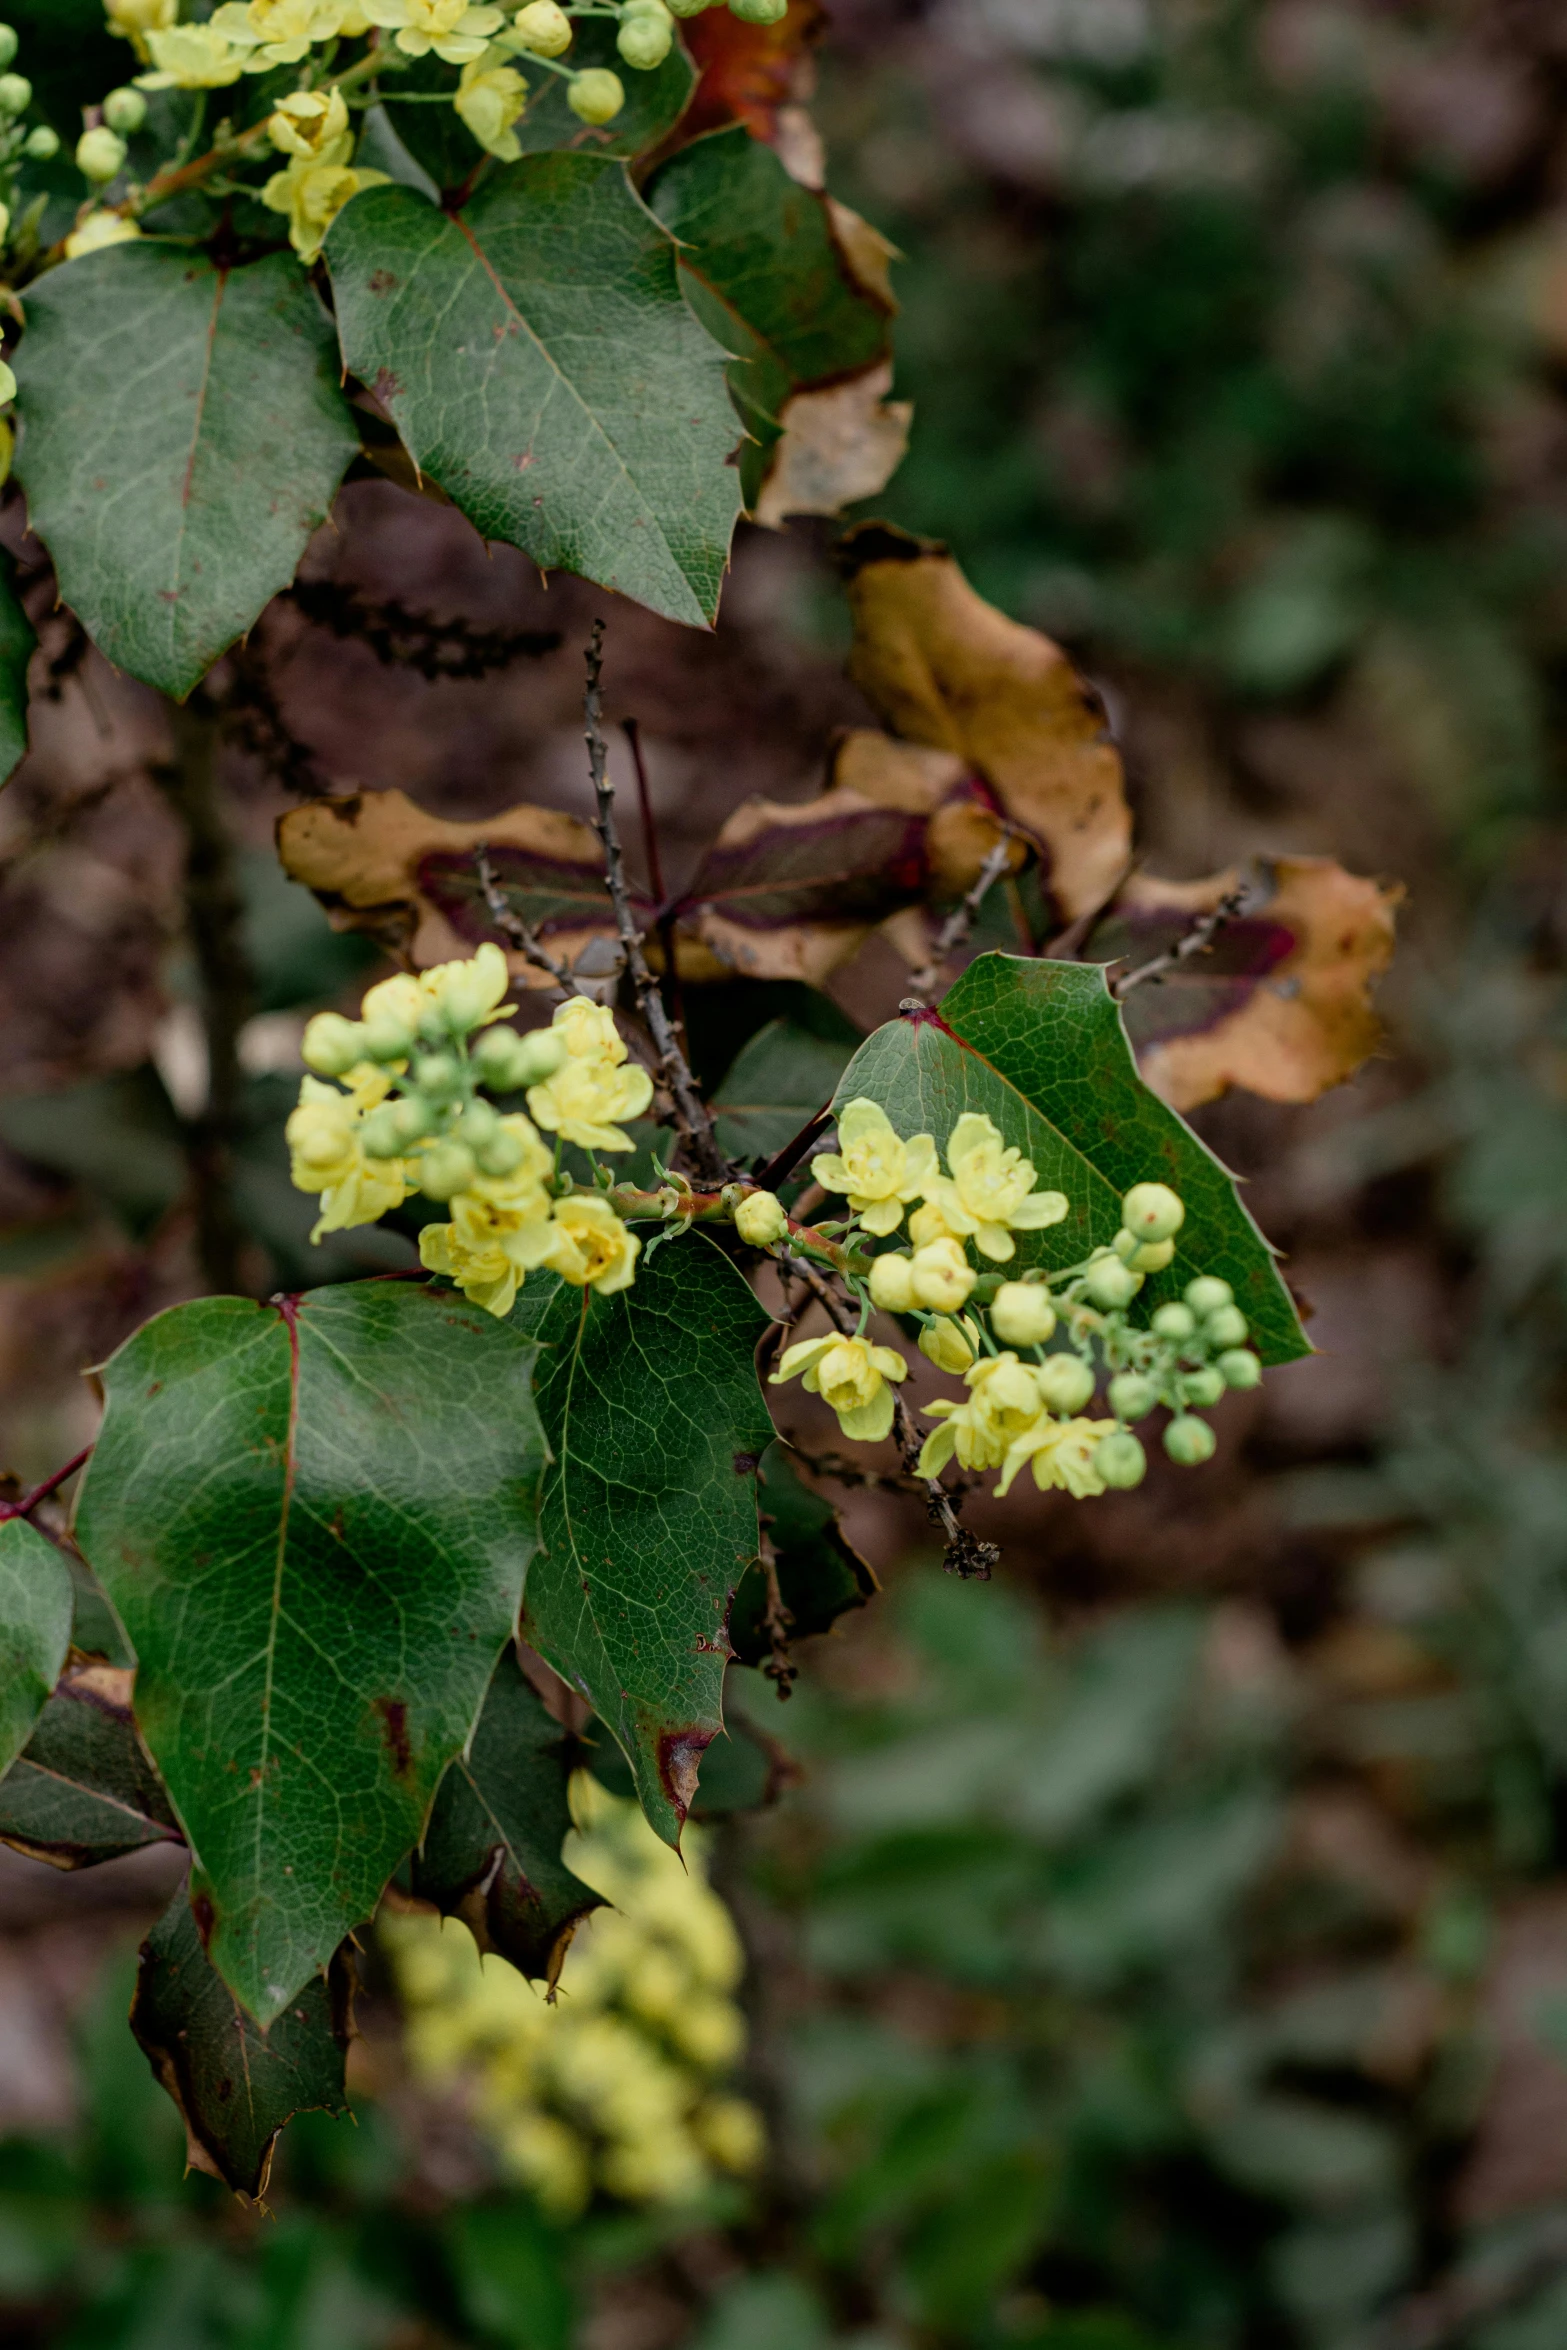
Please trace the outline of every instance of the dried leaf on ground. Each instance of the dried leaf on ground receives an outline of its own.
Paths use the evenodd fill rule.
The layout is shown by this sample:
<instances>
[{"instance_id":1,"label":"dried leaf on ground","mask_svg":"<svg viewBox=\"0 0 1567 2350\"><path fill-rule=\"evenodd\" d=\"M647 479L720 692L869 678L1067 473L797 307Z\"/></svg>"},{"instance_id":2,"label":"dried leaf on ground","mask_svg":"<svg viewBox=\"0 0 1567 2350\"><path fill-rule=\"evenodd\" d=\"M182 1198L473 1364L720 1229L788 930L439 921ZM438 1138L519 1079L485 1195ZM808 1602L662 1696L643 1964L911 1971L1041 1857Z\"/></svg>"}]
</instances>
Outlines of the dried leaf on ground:
<instances>
[{"instance_id":1,"label":"dried leaf on ground","mask_svg":"<svg viewBox=\"0 0 1567 2350\"><path fill-rule=\"evenodd\" d=\"M1103 963L1122 956L1131 969L1160 955L1233 890L1245 888L1242 908L1222 928L1209 949L1157 980L1130 990L1124 1007L1144 1080L1177 1109L1190 1109L1237 1085L1266 1099L1304 1104L1350 1076L1377 1047L1382 1031L1371 1002L1372 984L1391 962L1401 888L1350 874L1328 857L1276 858L1183 885L1140 874L1128 883L1085 947L1085 959Z\"/></svg>"},{"instance_id":2,"label":"dried leaf on ground","mask_svg":"<svg viewBox=\"0 0 1567 2350\"><path fill-rule=\"evenodd\" d=\"M1011 620L977 595L945 548L870 522L848 533L840 550L856 630L849 672L891 728L907 741L951 752L976 770L1010 820L1027 830L1041 851L1044 881L1058 919L1067 923L1105 903L1127 865L1131 831L1120 761L1097 696L1050 639Z\"/></svg>"}]
</instances>

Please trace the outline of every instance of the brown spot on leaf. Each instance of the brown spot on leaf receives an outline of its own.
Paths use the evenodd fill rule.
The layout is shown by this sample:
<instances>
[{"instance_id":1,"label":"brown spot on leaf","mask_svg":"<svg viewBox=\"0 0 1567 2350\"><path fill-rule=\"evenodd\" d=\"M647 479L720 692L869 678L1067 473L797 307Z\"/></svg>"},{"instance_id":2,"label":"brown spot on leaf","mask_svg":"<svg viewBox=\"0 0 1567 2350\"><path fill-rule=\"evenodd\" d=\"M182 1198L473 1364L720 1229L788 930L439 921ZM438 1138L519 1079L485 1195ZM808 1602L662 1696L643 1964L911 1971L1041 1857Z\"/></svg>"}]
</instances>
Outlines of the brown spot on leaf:
<instances>
[{"instance_id":1,"label":"brown spot on leaf","mask_svg":"<svg viewBox=\"0 0 1567 2350\"><path fill-rule=\"evenodd\" d=\"M387 1697L374 1699L374 1709L381 1719L382 1735L391 1757L394 1771L399 1777L406 1777L411 1771L412 1757L407 1728L407 1707L404 1701Z\"/></svg>"},{"instance_id":2,"label":"brown spot on leaf","mask_svg":"<svg viewBox=\"0 0 1567 2350\"><path fill-rule=\"evenodd\" d=\"M690 1728L661 1734L657 1743L657 1765L661 1785L679 1820L684 1823L695 1795L702 1756L715 1735L712 1729Z\"/></svg>"}]
</instances>

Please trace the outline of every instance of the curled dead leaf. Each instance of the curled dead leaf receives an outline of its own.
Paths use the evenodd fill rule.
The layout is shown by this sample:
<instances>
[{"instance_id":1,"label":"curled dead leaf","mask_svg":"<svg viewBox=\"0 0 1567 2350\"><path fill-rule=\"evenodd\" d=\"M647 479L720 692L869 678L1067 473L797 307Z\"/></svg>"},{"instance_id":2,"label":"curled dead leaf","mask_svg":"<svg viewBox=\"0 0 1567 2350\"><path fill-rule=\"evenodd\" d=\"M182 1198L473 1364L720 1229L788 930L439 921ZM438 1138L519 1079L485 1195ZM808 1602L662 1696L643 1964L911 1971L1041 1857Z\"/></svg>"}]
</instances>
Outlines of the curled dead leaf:
<instances>
[{"instance_id":1,"label":"curled dead leaf","mask_svg":"<svg viewBox=\"0 0 1567 2350\"><path fill-rule=\"evenodd\" d=\"M912 403L888 399L894 375L890 358L846 382L795 392L778 414L783 435L774 449L753 517L764 525L778 528L789 515L837 515L845 505L880 494L906 454L913 413Z\"/></svg>"}]
</instances>

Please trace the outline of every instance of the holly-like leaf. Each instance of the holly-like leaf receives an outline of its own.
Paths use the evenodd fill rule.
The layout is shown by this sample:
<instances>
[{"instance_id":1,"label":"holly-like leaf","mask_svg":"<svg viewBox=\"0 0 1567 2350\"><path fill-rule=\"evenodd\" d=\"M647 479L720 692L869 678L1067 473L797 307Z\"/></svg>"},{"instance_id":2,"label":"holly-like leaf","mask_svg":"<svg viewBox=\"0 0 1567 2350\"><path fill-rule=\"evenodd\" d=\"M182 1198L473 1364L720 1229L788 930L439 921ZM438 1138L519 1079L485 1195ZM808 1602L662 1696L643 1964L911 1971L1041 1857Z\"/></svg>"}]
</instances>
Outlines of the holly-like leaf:
<instances>
[{"instance_id":1,"label":"holly-like leaf","mask_svg":"<svg viewBox=\"0 0 1567 2350\"><path fill-rule=\"evenodd\" d=\"M470 1750L449 1765L422 1846L413 1859L412 1892L466 1923L481 1951L496 1951L526 1975L554 1982L577 1923L602 1900L561 1862L561 1846L571 1824L567 1794L575 1748L526 1679L509 1644L498 1663Z\"/></svg>"},{"instance_id":2,"label":"holly-like leaf","mask_svg":"<svg viewBox=\"0 0 1567 2350\"><path fill-rule=\"evenodd\" d=\"M741 1050L719 1087L713 1103L718 1141L725 1155L739 1162L767 1160L782 1149L814 1114L826 1107L855 1048L852 1034L836 1037L815 1034L785 1018L768 1022Z\"/></svg>"},{"instance_id":3,"label":"holly-like leaf","mask_svg":"<svg viewBox=\"0 0 1567 2350\"><path fill-rule=\"evenodd\" d=\"M880 1588L873 1570L846 1540L836 1509L800 1481L784 1444L775 1441L764 1455L760 1470L760 1518L763 1532L771 1548L780 1597L789 1617L788 1636L791 1640L826 1633L843 1614L864 1607ZM760 1562L749 1569L736 1594L728 1628L736 1661L751 1666L764 1662L773 1649L767 1622L768 1584Z\"/></svg>"},{"instance_id":4,"label":"holly-like leaf","mask_svg":"<svg viewBox=\"0 0 1567 2350\"><path fill-rule=\"evenodd\" d=\"M680 244L680 267L688 301L719 344L733 354L728 377L737 410L754 440L741 469L747 504L756 506L791 398L804 388L863 375L888 360L892 297L857 274L851 245L838 235L831 199L793 179L775 152L738 125L686 144L665 164L650 187L647 200ZM884 485L885 475L858 494L871 496Z\"/></svg>"},{"instance_id":5,"label":"holly-like leaf","mask_svg":"<svg viewBox=\"0 0 1567 2350\"><path fill-rule=\"evenodd\" d=\"M88 1867L152 1844L182 1842L168 1796L140 1741L132 1710L133 1672L87 1656L70 1661L42 1712L26 1746L0 1782L0 1842L64 1870Z\"/></svg>"},{"instance_id":6,"label":"holly-like leaf","mask_svg":"<svg viewBox=\"0 0 1567 2350\"><path fill-rule=\"evenodd\" d=\"M10 780L29 748L28 701L28 669L37 638L16 589L16 566L10 555L0 555L0 788Z\"/></svg>"},{"instance_id":7,"label":"holly-like leaf","mask_svg":"<svg viewBox=\"0 0 1567 2350\"><path fill-rule=\"evenodd\" d=\"M1158 1180L1177 1190L1188 1209L1172 1266L1148 1279L1138 1301L1142 1311L1174 1297L1197 1272L1229 1280L1264 1362L1284 1363L1310 1351L1271 1250L1238 1198L1233 1178L1212 1153L1139 1077L1121 1016L1099 968L990 953L971 964L938 1008L890 1021L868 1038L843 1075L836 1103L864 1096L880 1102L900 1135L929 1132L942 1149L958 1117L969 1111L986 1114L1035 1167L1038 1187L1063 1191L1071 1205L1065 1221L1039 1233L1017 1235L1015 1267L1065 1268L1112 1241L1120 1223L1120 1200L1135 1181Z\"/></svg>"},{"instance_id":8,"label":"holly-like leaf","mask_svg":"<svg viewBox=\"0 0 1567 2350\"><path fill-rule=\"evenodd\" d=\"M57 1549L22 1517L14 1516L0 1523L0 1771L5 1771L26 1744L60 1674L69 1643L75 1594L68 1568Z\"/></svg>"},{"instance_id":9,"label":"holly-like leaf","mask_svg":"<svg viewBox=\"0 0 1567 2350\"><path fill-rule=\"evenodd\" d=\"M345 2062L352 2029L352 1972L346 1950L336 1952L325 1975L308 1980L263 2033L207 1958L186 1891L182 1888L142 1946L130 2020L132 2031L187 2126L187 2162L252 2201L264 2197L276 2142L287 2122L300 2111L346 2115Z\"/></svg>"},{"instance_id":10,"label":"holly-like leaf","mask_svg":"<svg viewBox=\"0 0 1567 2350\"><path fill-rule=\"evenodd\" d=\"M442 1772L470 1735L501 1644L511 1629L535 1534L543 1442L530 1394L532 1352L519 1333L446 1293L374 1279L266 1304L216 1297L170 1309L137 1332L105 1366L106 1418L77 1503L77 1540L121 1616L138 1657L136 1716L198 1860L191 1895L213 1964L262 2025L277 2016L375 1902L392 1869L419 1838Z\"/></svg>"},{"instance_id":11,"label":"holly-like leaf","mask_svg":"<svg viewBox=\"0 0 1567 2350\"><path fill-rule=\"evenodd\" d=\"M1352 875L1328 857L1269 859L1245 875L1234 869L1191 884L1170 883L1144 873L1133 877L1082 949L1086 959L1135 969L1164 953L1228 896L1240 890L1244 902L1201 954L1127 994L1126 1022L1145 1080L1176 1109L1189 1109L1237 1085L1270 1100L1305 1103L1350 1076L1376 1048L1382 1032L1371 1002L1371 985L1391 961L1401 888Z\"/></svg>"},{"instance_id":12,"label":"holly-like leaf","mask_svg":"<svg viewBox=\"0 0 1567 2350\"><path fill-rule=\"evenodd\" d=\"M291 578L311 534L324 519L359 442L340 381L329 321L293 254L275 254L241 269L216 268L203 254L150 239L89 255L37 278L26 293L28 328L16 360L23 430L17 463L33 525L54 560L62 594L112 663L180 699Z\"/></svg>"},{"instance_id":13,"label":"holly-like leaf","mask_svg":"<svg viewBox=\"0 0 1567 2350\"><path fill-rule=\"evenodd\" d=\"M605 1299L546 1277L530 1278L511 1318L543 1343L536 1396L552 1452L541 1518L542 1550L529 1574L522 1634L571 1685L584 1692L631 1762L644 1811L659 1835L674 1845L689 1808L702 1752L721 1727L723 1675L730 1651L725 1626L733 1593L757 1548L755 1467L772 1434L753 1359L765 1315L735 1267L704 1235L694 1232L643 1257L633 1288Z\"/></svg>"},{"instance_id":14,"label":"holly-like leaf","mask_svg":"<svg viewBox=\"0 0 1567 2350\"><path fill-rule=\"evenodd\" d=\"M849 672L896 735L959 755L984 781L1009 819L1025 828L1040 848L1044 881L1056 916L1065 924L1106 904L1128 864L1130 832L1120 761L1097 697L1051 640L1014 622L978 597L945 549L874 522L848 533L840 548L856 633Z\"/></svg>"},{"instance_id":15,"label":"holly-like leaf","mask_svg":"<svg viewBox=\"0 0 1567 2350\"><path fill-rule=\"evenodd\" d=\"M634 193L620 162L576 153L530 155L486 178L461 213L448 215L403 186L373 189L345 208L326 243L345 364L374 388L418 465L446 491L485 537L513 542L542 566L573 570L679 621L706 626L714 619L740 498L722 352L692 315L681 294L673 245Z\"/></svg>"}]
</instances>

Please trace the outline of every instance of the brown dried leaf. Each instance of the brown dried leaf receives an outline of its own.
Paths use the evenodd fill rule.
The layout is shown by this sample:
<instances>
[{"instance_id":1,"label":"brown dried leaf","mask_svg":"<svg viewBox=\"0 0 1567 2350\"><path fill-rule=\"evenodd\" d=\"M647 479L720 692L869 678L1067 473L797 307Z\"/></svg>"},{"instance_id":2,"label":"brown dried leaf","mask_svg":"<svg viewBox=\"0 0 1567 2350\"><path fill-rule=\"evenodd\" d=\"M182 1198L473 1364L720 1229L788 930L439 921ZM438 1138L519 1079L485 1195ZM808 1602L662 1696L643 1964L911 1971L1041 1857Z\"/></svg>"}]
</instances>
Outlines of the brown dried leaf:
<instances>
[{"instance_id":1,"label":"brown dried leaf","mask_svg":"<svg viewBox=\"0 0 1567 2350\"><path fill-rule=\"evenodd\" d=\"M1159 954L1244 881L1247 893L1241 912L1224 925L1210 949L1158 981L1132 989L1124 1005L1144 1080L1176 1109L1187 1110L1237 1085L1266 1099L1304 1104L1350 1076L1377 1047L1381 1033L1370 990L1391 959L1401 887L1353 876L1328 857L1269 859L1247 876L1235 869L1186 885L1139 874L1128 883L1083 950L1095 962L1125 956L1133 968Z\"/></svg>"},{"instance_id":2,"label":"brown dried leaf","mask_svg":"<svg viewBox=\"0 0 1567 2350\"><path fill-rule=\"evenodd\" d=\"M794 0L786 15L770 26L746 23L723 8L712 8L682 24L684 43L701 77L677 132L681 144L732 122L743 122L754 136L770 144L778 142L781 112L805 92L802 85L810 74L809 51L825 30L826 16L819 0Z\"/></svg>"},{"instance_id":3,"label":"brown dried leaf","mask_svg":"<svg viewBox=\"0 0 1567 2350\"><path fill-rule=\"evenodd\" d=\"M759 524L778 528L789 515L836 515L846 505L880 494L906 453L913 414L912 403L888 399L894 375L890 358L842 383L795 392L784 404L778 417L783 433L773 453L754 513Z\"/></svg>"},{"instance_id":4,"label":"brown dried leaf","mask_svg":"<svg viewBox=\"0 0 1567 2350\"><path fill-rule=\"evenodd\" d=\"M1126 867L1131 836L1120 762L1097 697L1052 641L998 612L975 593L945 549L874 522L849 532L840 549L856 630L850 673L889 725L907 741L953 752L979 775L1009 819L1027 830L1040 849L1045 881L1058 920L1067 923L1105 903Z\"/></svg>"}]
</instances>

